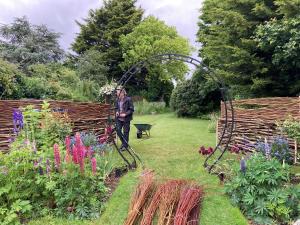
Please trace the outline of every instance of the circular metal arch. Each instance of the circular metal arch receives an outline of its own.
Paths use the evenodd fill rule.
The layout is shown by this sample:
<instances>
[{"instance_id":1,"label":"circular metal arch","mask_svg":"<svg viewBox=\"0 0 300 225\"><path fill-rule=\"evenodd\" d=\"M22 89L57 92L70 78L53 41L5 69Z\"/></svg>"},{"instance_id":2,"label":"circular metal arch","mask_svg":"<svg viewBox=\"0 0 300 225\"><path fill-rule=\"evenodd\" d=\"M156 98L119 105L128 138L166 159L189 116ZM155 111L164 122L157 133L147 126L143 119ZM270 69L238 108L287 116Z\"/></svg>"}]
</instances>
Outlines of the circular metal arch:
<instances>
[{"instance_id":1,"label":"circular metal arch","mask_svg":"<svg viewBox=\"0 0 300 225\"><path fill-rule=\"evenodd\" d=\"M224 104L225 116L225 123L220 137L217 144L213 150L212 154L208 155L205 161L203 166L210 172L214 166L218 163L228 148L231 140L234 127L234 111L231 97L229 92L222 78L218 75L201 61L192 57L184 55L171 53L166 53L152 56L145 60L137 63L129 68L127 72L126 71L118 82L113 94L115 97L111 99L111 104L115 114L117 109L116 104L120 98L116 94L117 88L121 86L125 87L129 80L142 70L146 65L152 62L158 62L162 63L166 61L180 61L194 65L197 68L201 66L208 74L218 86L221 93L221 97ZM137 165L137 159L143 166L143 163L141 159L129 144L126 150L132 159L132 163L128 160L119 148L118 148L116 143L114 142L115 147L120 155L126 163L129 168L135 168ZM120 128L119 128L115 119L115 127L116 133L120 139L125 140ZM227 132L225 144L222 147L222 143L224 143L225 135ZM216 154L216 158L213 161L212 157ZM229 117L231 117L231 122L229 121ZM213 162L209 163L211 159Z\"/></svg>"}]
</instances>

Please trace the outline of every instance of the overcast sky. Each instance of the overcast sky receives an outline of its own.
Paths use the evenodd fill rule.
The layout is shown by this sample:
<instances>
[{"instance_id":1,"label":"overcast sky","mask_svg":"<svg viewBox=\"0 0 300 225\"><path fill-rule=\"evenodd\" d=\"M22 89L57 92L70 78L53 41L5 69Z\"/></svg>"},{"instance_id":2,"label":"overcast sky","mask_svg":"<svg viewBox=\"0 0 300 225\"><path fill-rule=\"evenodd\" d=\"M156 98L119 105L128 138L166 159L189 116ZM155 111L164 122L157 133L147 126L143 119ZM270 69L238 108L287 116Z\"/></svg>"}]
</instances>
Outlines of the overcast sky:
<instances>
[{"instance_id":1,"label":"overcast sky","mask_svg":"<svg viewBox=\"0 0 300 225\"><path fill-rule=\"evenodd\" d=\"M0 0L0 23L11 23L15 17L20 17L24 15L28 17L31 23L36 24L45 24L51 29L61 33L62 35L60 42L62 46L65 50L68 50L76 35L79 31L79 28L75 22L76 19L80 21L84 18L87 17L89 9L99 8L102 4L102 0ZM138 4L145 10L145 15L153 15L164 21L169 25L175 26L180 34L190 39L191 43L195 46L197 46L196 39L197 27L197 23L202 0L138 0Z\"/></svg>"}]
</instances>

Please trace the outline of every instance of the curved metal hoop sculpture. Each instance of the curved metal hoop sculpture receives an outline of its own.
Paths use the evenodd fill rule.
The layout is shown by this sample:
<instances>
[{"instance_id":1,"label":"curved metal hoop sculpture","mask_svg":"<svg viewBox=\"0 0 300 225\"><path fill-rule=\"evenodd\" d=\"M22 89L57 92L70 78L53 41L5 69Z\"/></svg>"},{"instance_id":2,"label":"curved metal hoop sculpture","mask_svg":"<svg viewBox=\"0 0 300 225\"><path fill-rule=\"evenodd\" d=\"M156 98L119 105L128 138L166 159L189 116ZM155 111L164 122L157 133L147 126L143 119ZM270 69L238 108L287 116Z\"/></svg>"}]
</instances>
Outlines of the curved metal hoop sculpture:
<instances>
[{"instance_id":1,"label":"curved metal hoop sculpture","mask_svg":"<svg viewBox=\"0 0 300 225\"><path fill-rule=\"evenodd\" d=\"M202 66L208 73L214 81L218 86L221 93L221 96L224 103L225 115L225 124L222 132L218 142L212 154L205 159L204 166L210 173L212 169L218 162L221 159L229 145L232 135L234 127L234 112L231 98L228 90L222 78L220 77L212 70L208 67L204 65L204 63L192 57L178 54L167 53L169 54L162 54L153 56L132 66L121 78L118 82L118 86L125 87L129 80L136 74L140 72L148 63L155 62L176 61L180 61L188 63L193 65L196 67ZM136 161L139 160L143 166L142 160L129 144L126 150L133 161L131 164L128 160L114 142L114 144L120 155L126 163L129 168L134 168L137 166ZM120 128L115 120L115 126L117 134L121 140L125 140ZM114 96L116 97L111 100L111 105L115 106L115 104L118 100L119 96L115 95L117 87L114 92ZM222 146L223 140L224 142L225 134L227 139L223 147ZM211 159L215 154L216 158L213 160ZM228 118L231 117L231 124ZM213 162L209 164L210 159ZM116 109L114 106L114 110ZM219 155L216 154L219 153Z\"/></svg>"}]
</instances>

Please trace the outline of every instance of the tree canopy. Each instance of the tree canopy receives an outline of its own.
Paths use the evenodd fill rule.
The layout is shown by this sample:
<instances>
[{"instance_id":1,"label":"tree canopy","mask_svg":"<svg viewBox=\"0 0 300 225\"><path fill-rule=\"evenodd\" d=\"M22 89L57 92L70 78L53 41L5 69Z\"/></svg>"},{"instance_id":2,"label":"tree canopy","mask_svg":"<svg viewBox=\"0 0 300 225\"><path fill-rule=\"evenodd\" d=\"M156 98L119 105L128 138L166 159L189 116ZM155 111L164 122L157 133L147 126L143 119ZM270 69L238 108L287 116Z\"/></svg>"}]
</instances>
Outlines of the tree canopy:
<instances>
[{"instance_id":1,"label":"tree canopy","mask_svg":"<svg viewBox=\"0 0 300 225\"><path fill-rule=\"evenodd\" d=\"M10 24L0 27L0 56L9 62L18 64L21 68L25 68L31 65L38 63L46 63L57 62L63 58L64 52L60 47L58 41L60 34L52 31L48 29L45 25L32 25L25 16L21 18L16 18L14 22Z\"/></svg>"},{"instance_id":2,"label":"tree canopy","mask_svg":"<svg viewBox=\"0 0 300 225\"><path fill-rule=\"evenodd\" d=\"M103 59L104 65L108 67L108 79L114 78L117 79L121 77L123 71L120 67L120 65L123 61L119 38L123 35L129 34L140 22L143 14L143 10L135 6L136 0L104 0L104 6L95 10L90 10L89 16L84 21L84 23L77 22L80 27L80 32L72 46L72 48L76 53L81 54L90 49L96 50L103 54Z\"/></svg>"},{"instance_id":3,"label":"tree canopy","mask_svg":"<svg viewBox=\"0 0 300 225\"><path fill-rule=\"evenodd\" d=\"M199 24L198 40L202 45L200 52L200 56L206 64L215 69L233 88L235 95L241 95L241 97L278 96L294 96L299 92L300 88L295 82L299 76L299 69L291 64L288 68L282 59L287 59L286 54L292 57L296 60L300 53L297 43L298 38L297 29L297 24L299 9L299 0L278 0L274 1L264 0L236 0L238 1L228 0L221 1L215 0L205 0L202 6ZM284 48L289 48L288 52L284 52ZM282 52L277 50L281 48Z\"/></svg>"},{"instance_id":4,"label":"tree canopy","mask_svg":"<svg viewBox=\"0 0 300 225\"><path fill-rule=\"evenodd\" d=\"M78 62L78 71L80 78L88 80L93 81L100 86L103 86L107 81L107 72L108 68L103 64L103 54L96 50L90 49L80 56Z\"/></svg>"},{"instance_id":5,"label":"tree canopy","mask_svg":"<svg viewBox=\"0 0 300 225\"><path fill-rule=\"evenodd\" d=\"M138 62L146 59L154 55L166 53L175 53L187 55L190 55L192 48L189 44L189 41L179 35L174 27L167 26L164 22L152 16L149 16L129 34L121 36L121 43L124 61L122 64L122 68L127 68ZM187 66L182 62L176 62L174 61L161 64L161 62L152 64L147 67L150 76L159 75L156 79L167 80L172 78L175 79L182 79L188 70Z\"/></svg>"}]
</instances>

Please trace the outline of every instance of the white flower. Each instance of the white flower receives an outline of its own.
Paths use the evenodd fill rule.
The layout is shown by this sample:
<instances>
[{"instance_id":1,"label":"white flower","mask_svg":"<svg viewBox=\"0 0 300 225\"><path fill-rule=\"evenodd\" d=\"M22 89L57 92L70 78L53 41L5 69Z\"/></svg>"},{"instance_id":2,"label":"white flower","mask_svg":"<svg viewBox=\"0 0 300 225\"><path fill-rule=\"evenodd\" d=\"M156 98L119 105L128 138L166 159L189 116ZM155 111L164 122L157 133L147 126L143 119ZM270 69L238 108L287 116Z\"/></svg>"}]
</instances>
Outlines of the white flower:
<instances>
[{"instance_id":1,"label":"white flower","mask_svg":"<svg viewBox=\"0 0 300 225\"><path fill-rule=\"evenodd\" d=\"M115 89L117 85L117 83L109 83L111 84L107 84L101 87L99 91L99 95L102 96L107 95L111 95Z\"/></svg>"}]
</instances>

